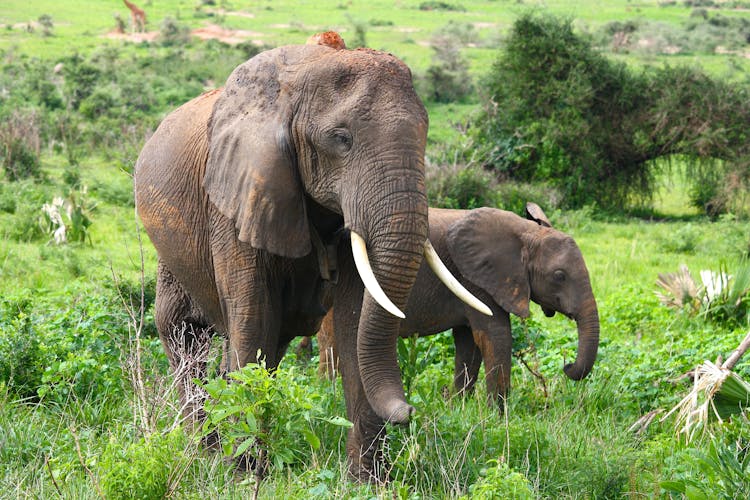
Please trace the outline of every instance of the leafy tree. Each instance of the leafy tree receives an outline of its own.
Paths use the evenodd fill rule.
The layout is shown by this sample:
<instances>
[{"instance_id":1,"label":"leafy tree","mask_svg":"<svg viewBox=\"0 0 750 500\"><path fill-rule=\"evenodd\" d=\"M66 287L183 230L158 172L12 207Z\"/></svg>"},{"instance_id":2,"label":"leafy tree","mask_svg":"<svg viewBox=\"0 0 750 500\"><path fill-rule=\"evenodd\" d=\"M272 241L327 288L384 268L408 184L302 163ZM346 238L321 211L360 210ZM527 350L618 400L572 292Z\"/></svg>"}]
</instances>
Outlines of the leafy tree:
<instances>
[{"instance_id":1,"label":"leafy tree","mask_svg":"<svg viewBox=\"0 0 750 500\"><path fill-rule=\"evenodd\" d=\"M618 62L611 61L595 50L588 39L573 32L572 22L548 15L526 14L515 22L506 44L483 87L487 90L484 111L473 127L486 165L503 177L524 181L546 181L561 191L565 205L576 207L592 203L604 208L618 208L637 200L648 200L654 191L652 160L681 154L689 162L691 176L698 183L711 176L723 179L725 171L716 176L716 169L726 168L739 173L740 183L746 186L750 165L746 126L750 121L750 106L746 88L713 79L696 69L668 67L635 71Z\"/></svg>"}]
</instances>

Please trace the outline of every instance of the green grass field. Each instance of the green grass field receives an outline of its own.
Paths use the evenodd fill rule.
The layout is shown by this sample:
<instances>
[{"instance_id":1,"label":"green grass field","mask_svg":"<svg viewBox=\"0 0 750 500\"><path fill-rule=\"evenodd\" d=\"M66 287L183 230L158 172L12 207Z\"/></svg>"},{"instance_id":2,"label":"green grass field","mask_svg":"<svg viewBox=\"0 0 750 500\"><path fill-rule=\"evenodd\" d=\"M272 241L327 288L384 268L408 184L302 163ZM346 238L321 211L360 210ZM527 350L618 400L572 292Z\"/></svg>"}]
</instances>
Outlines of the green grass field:
<instances>
[{"instance_id":1,"label":"green grass field","mask_svg":"<svg viewBox=\"0 0 750 500\"><path fill-rule=\"evenodd\" d=\"M392 481L388 486L356 485L345 474L345 430L331 418L345 415L341 385L317 378L316 355L309 362L289 354L275 380L279 386L274 400L281 434L274 449L294 454L288 465L273 467L258 489L259 498L681 498L747 498L750 494L750 422L746 413L722 424L710 423L690 442L676 432L673 418L659 419L691 390L691 379L682 377L701 362L729 354L748 331L750 299L693 314L664 307L655 296L657 276L686 264L697 281L700 269L740 274L750 251L750 220L728 214L712 220L690 205L689 183L676 167L661 182L653 204L638 212L602 214L592 207L570 212L549 208L550 200L537 199L555 226L574 236L586 259L599 308L601 331L599 358L591 376L578 383L566 379L561 368L576 352L575 324L559 315L547 319L536 305L526 323L514 318L515 362L506 414L486 406L483 383L472 397L452 395L453 347L449 334L400 344L403 377L419 414L409 426L390 428L387 445ZM132 84L153 103L148 110L122 107L123 116L78 124L99 146L79 153L77 166L67 160L75 142L51 137L41 152L41 176L18 181L0 178L0 498L247 498L255 491L254 477L237 471L220 453L201 450L196 435L180 426L166 361L153 324L152 307L156 257L150 243L137 230L130 175L139 147L162 116L211 82L218 86L241 55L197 40L174 48L109 39L116 13L128 20L127 9L117 0L78 2L5 0L0 8L0 110L10 116L20 100L7 100L21 80L33 87L17 69L50 68L74 54L118 54L105 64L172 64L185 84L160 77ZM518 14L531 8L574 17L577 29L595 35L611 21L645 20L679 27L689 21L693 9L677 2L449 1L464 10L419 10L420 1L222 2L197 10L195 0L140 1L148 16L148 29L158 31L166 16L194 29L214 22L226 29L252 31L251 38L269 46L302 42L315 32L333 28L352 41L357 23L366 23L367 44L399 55L421 76L431 63L430 37L449 22L473 23L476 42L461 48L477 83L495 59L502 38ZM427 104L431 124L427 153L434 163L451 163L446 145L467 145L461 127L481 106L475 97L463 103ZM632 51L609 55L635 66L669 63L699 65L712 75L748 83L750 60L738 55L695 52L671 55ZM43 224L42 205L73 193L91 220L86 240L55 246ZM23 27L45 13L54 19L51 37ZM315 419L292 420L308 401L315 401ZM142 272L145 279L144 324L138 322ZM711 9L711 15L746 17L745 10ZM657 415L646 428L630 427L650 411ZM745 358L735 370L750 381L750 362ZM320 439L319 447L300 436L300 426ZM140 326L141 346L134 344ZM133 127L122 126L132 116Z\"/></svg>"}]
</instances>

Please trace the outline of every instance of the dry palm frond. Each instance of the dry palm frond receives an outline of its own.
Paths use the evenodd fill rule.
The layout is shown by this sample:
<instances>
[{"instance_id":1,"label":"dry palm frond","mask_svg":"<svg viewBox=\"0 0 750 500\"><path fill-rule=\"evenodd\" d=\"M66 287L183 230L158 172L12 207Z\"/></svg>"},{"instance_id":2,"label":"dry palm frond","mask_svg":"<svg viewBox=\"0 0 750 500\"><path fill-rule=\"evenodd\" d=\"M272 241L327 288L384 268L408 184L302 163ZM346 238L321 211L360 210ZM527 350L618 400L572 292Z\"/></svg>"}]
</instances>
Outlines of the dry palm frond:
<instances>
[{"instance_id":1,"label":"dry palm frond","mask_svg":"<svg viewBox=\"0 0 750 500\"><path fill-rule=\"evenodd\" d=\"M695 312L699 310L701 303L699 296L700 291L686 264L681 264L678 272L674 273L660 273L656 282L658 286L665 290L666 293L655 292L661 303L669 307L678 309L682 309L688 306Z\"/></svg>"},{"instance_id":2,"label":"dry palm frond","mask_svg":"<svg viewBox=\"0 0 750 500\"><path fill-rule=\"evenodd\" d=\"M750 331L737 348L722 365L706 361L695 369L694 386L690 393L684 398L661 419L662 422L673 413L677 413L676 425L679 432L686 434L687 440L691 440L697 430L702 427L705 431L705 424L715 417L719 422L750 407L750 385L731 370L742 356L750 347Z\"/></svg>"}]
</instances>

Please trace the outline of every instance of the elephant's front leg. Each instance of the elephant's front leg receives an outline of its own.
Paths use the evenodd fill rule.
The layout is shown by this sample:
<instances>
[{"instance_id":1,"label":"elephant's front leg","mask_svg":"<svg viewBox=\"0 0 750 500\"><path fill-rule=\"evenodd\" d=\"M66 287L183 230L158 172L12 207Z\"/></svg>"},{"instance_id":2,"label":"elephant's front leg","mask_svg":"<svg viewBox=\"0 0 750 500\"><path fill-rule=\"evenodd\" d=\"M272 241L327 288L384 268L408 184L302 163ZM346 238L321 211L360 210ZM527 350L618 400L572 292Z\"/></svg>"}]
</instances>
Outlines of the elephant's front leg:
<instances>
[{"instance_id":1,"label":"elephant's front leg","mask_svg":"<svg viewBox=\"0 0 750 500\"><path fill-rule=\"evenodd\" d=\"M277 367L279 360L279 341L283 307L280 283L284 280L279 276L284 263L278 262L281 258L262 254L237 240L231 244L221 247L223 251L214 253L214 269L217 289L227 337L223 362L225 371L235 371L250 363L265 362L267 368L271 369Z\"/></svg>"},{"instance_id":2,"label":"elephant's front leg","mask_svg":"<svg viewBox=\"0 0 750 500\"><path fill-rule=\"evenodd\" d=\"M502 411L504 407L504 401L510 391L510 377L512 357L512 342L510 318L507 312L493 310L494 316L489 317L473 312L469 312L469 318L475 343L481 352L485 368L485 374L488 397L496 401Z\"/></svg>"},{"instance_id":3,"label":"elephant's front leg","mask_svg":"<svg viewBox=\"0 0 750 500\"><path fill-rule=\"evenodd\" d=\"M349 472L352 477L361 482L383 482L387 480L387 464L383 455L383 444L386 437L385 422L376 415L367 399L361 380L357 355L356 338L361 308L361 304L346 308L339 300L334 307L333 334L339 369L342 377L348 418L354 425L349 431L346 446ZM361 289L352 293L362 293Z\"/></svg>"}]
</instances>

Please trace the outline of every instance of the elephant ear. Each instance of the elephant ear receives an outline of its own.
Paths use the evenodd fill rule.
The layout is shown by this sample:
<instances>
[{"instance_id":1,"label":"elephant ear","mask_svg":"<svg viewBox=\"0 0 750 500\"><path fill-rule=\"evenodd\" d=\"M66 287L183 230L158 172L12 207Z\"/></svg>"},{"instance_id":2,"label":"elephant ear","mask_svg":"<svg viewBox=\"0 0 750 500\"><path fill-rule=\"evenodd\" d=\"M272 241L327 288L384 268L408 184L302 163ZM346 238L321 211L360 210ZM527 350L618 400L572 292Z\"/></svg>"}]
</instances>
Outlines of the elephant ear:
<instances>
[{"instance_id":1,"label":"elephant ear","mask_svg":"<svg viewBox=\"0 0 750 500\"><path fill-rule=\"evenodd\" d=\"M535 203L531 202L527 202L526 207L526 211L527 219L537 222L540 225L546 227L552 227L550 222L545 214L541 208Z\"/></svg>"},{"instance_id":2,"label":"elephant ear","mask_svg":"<svg viewBox=\"0 0 750 500\"><path fill-rule=\"evenodd\" d=\"M520 237L523 219L509 212L490 208L479 208L472 211L449 227L447 235L448 246L451 258L463 276L489 293L504 310L520 317L529 317L530 288L525 263L526 259L525 248Z\"/></svg>"},{"instance_id":3,"label":"elephant ear","mask_svg":"<svg viewBox=\"0 0 750 500\"><path fill-rule=\"evenodd\" d=\"M291 107L288 97L284 97L276 58L266 52L239 66L230 76L222 94L215 104L209 127L209 150L203 184L210 200L222 214L234 222L239 240L277 255L296 258L306 255L312 250L303 189L296 166L296 159L290 141Z\"/></svg>"}]
</instances>

